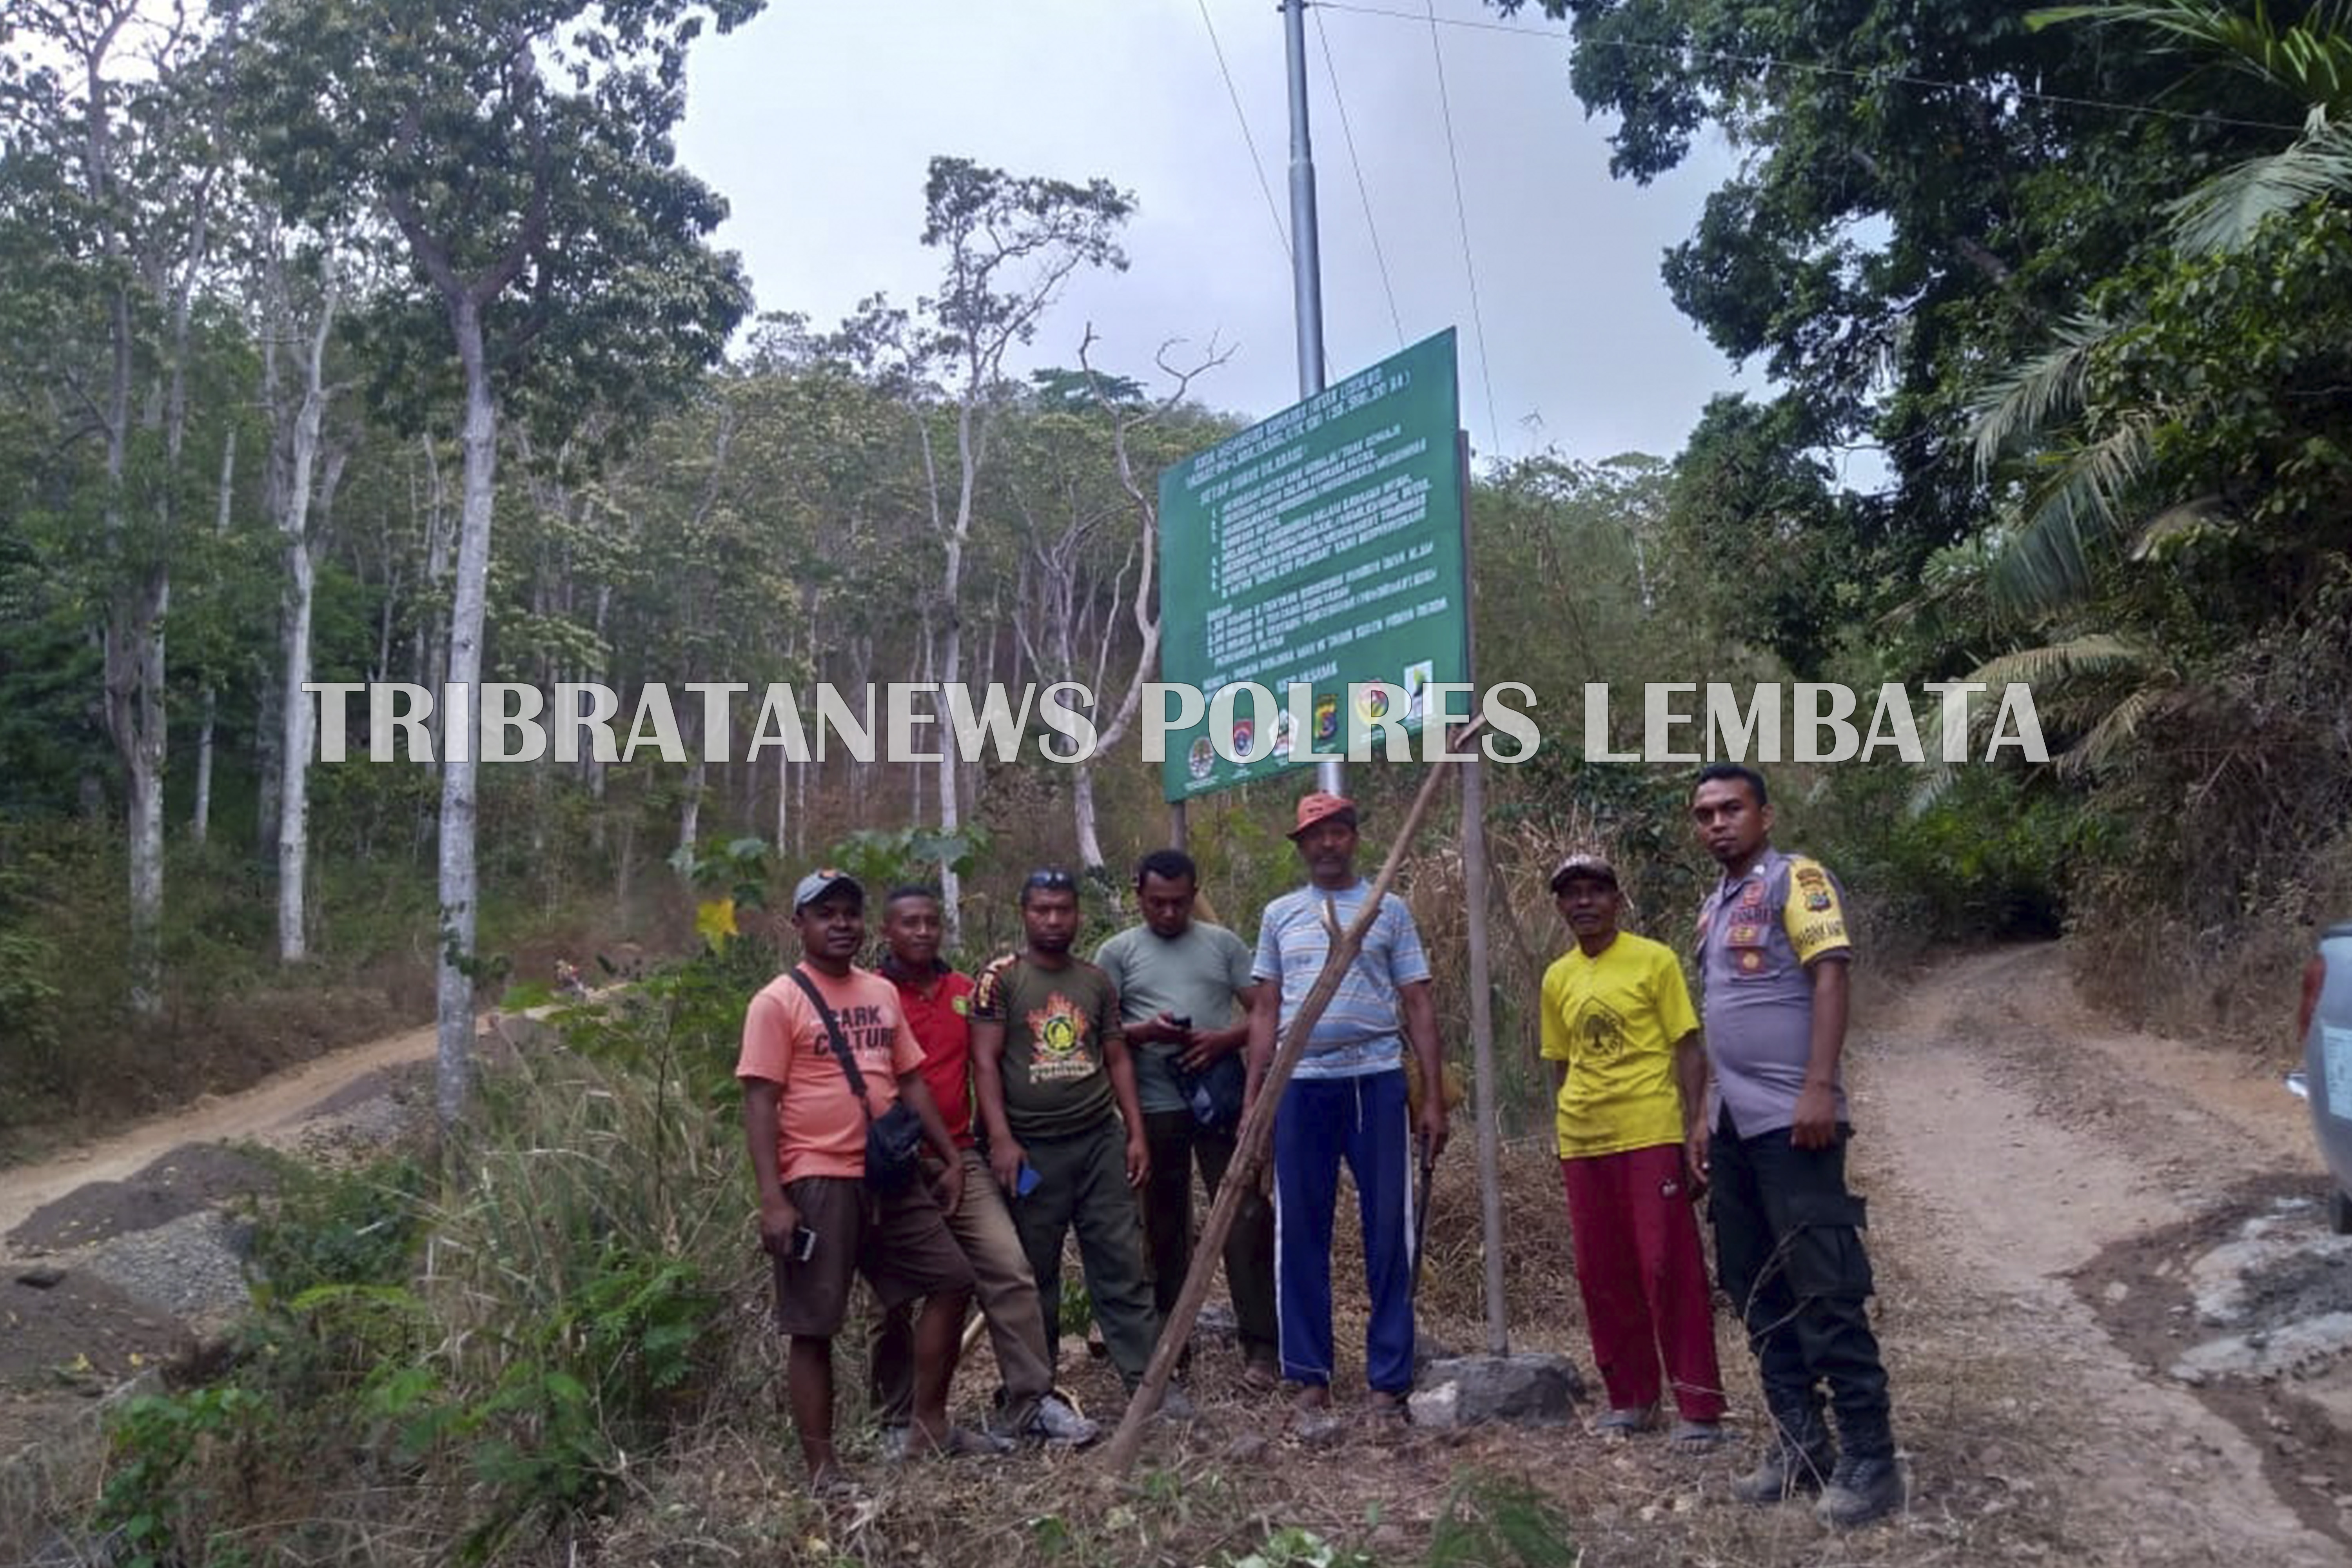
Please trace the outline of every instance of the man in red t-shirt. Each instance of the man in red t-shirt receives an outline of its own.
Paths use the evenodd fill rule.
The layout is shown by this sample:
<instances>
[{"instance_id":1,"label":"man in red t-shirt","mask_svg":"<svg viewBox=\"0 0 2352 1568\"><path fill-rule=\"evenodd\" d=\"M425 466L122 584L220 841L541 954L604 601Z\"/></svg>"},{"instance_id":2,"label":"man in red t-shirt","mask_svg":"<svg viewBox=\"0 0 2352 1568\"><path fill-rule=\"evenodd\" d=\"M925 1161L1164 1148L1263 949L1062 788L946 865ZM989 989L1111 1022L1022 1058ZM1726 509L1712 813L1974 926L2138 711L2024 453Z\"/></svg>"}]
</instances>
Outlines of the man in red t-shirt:
<instances>
[{"instance_id":1,"label":"man in red t-shirt","mask_svg":"<svg viewBox=\"0 0 2352 1568\"><path fill-rule=\"evenodd\" d=\"M922 1075L961 1152L961 1196L947 1225L975 1276L977 1302L988 1328L1003 1386L1001 1430L1012 1436L1080 1446L1097 1436L1097 1427L1054 1393L1036 1281L1003 1194L974 1142L970 1072L970 980L939 958L943 931L940 895L929 886L905 886L891 890L884 905L882 931L889 950L880 972L896 987L906 1016L923 1052ZM911 1303L884 1312L875 1321L872 1347L873 1401L885 1430L885 1452L904 1447L912 1399L914 1333Z\"/></svg>"},{"instance_id":2,"label":"man in red t-shirt","mask_svg":"<svg viewBox=\"0 0 2352 1568\"><path fill-rule=\"evenodd\" d=\"M942 1219L960 1205L963 1173L958 1149L921 1075L922 1054L890 984L852 965L866 935L863 889L838 871L820 870L803 878L795 889L792 921L804 950L798 969L824 1000L822 1012L791 972L758 992L748 1007L736 1075L742 1085L745 1134L758 1191L761 1244L773 1259L777 1330L790 1340L788 1376L791 1406L814 1490L823 1496L848 1489L834 1447L831 1345L845 1319L853 1275L862 1273L885 1309L926 1297L915 1334L914 1446L928 1449L950 1442L945 1402L974 1279ZM937 1197L919 1181L885 1196L871 1193L863 1180L866 1122L903 1099L919 1116L929 1143L947 1163ZM864 1081L867 1104L861 1107L833 1042L836 1026Z\"/></svg>"}]
</instances>

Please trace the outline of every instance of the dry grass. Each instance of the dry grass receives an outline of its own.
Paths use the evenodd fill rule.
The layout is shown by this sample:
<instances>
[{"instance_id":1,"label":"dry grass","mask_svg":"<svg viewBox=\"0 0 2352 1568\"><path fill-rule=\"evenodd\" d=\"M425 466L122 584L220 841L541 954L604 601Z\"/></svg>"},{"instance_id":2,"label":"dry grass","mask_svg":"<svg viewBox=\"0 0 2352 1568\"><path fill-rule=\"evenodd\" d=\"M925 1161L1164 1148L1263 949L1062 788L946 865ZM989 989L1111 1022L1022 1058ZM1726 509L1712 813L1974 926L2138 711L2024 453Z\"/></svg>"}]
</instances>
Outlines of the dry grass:
<instances>
[{"instance_id":1,"label":"dry grass","mask_svg":"<svg viewBox=\"0 0 2352 1568\"><path fill-rule=\"evenodd\" d=\"M1287 1432L1284 1402L1241 1394L1237 1346L1204 1331L1192 1377L1200 1419L1153 1428L1134 1478L1113 1480L1091 1453L1036 1452L1000 1459L884 1465L863 1408L863 1341L855 1325L835 1345L840 1437L873 1495L858 1506L818 1506L804 1496L794 1434L778 1406L781 1355L764 1326L766 1279L748 1247L727 1291L726 1357L713 1371L701 1416L656 1453L632 1456L614 1514L510 1542L497 1561L535 1565L656 1563L674 1568L761 1563L993 1568L1053 1563L1118 1568L1225 1564L1286 1527L1302 1527L1392 1567L1424 1562L1433 1530L1465 1484L1515 1479L1542 1494L1593 1568L1615 1564L1969 1564L2024 1561L2128 1562L2070 1513L2064 1479L2078 1417L1999 1302L1946 1277L1930 1238L1903 1233L1898 1198L1889 1198L1895 1246L1879 1246L1880 1321L1895 1381L1898 1428L1914 1469L1915 1507L1906 1520L1839 1539L1821 1531L1801 1508L1752 1510L1726 1500L1727 1481L1752 1456L1748 1442L1704 1459L1675 1456L1658 1437L1611 1443L1573 1426L1546 1429L1389 1430L1357 1423L1332 1447L1304 1447ZM448 1561L464 1478L353 1474L346 1469L328 1494L289 1473L220 1545L268 1561L410 1567ZM1556 1162L1539 1142L1510 1148L1503 1167L1507 1286L1514 1348L1556 1350L1591 1365L1568 1253ZM1440 1168L1422 1299L1423 1332L1454 1351L1484 1347L1475 1166L1464 1147ZM1360 1254L1346 1219L1334 1261L1342 1406L1360 1400ZM1070 1336L1062 1380L1093 1414L1112 1419L1120 1406L1116 1376ZM1717 1330L1738 1433L1752 1437L1757 1409L1752 1367L1727 1316ZM992 1372L983 1351L958 1379L959 1416L976 1422Z\"/></svg>"},{"instance_id":2,"label":"dry grass","mask_svg":"<svg viewBox=\"0 0 2352 1568\"><path fill-rule=\"evenodd\" d=\"M1948 1281L1919 1275L1883 1247L1881 1321L1895 1376L1897 1424L1914 1470L1915 1505L1906 1520L1841 1539L1820 1529L1803 1509L1747 1510L1727 1500L1727 1480L1753 1457L1749 1443L1696 1460L1671 1453L1659 1438L1609 1442L1582 1428L1386 1431L1359 1423L1330 1448L1306 1448L1288 1434L1283 1401L1243 1398L1231 1340L1203 1338L1192 1378L1201 1417L1187 1427L1155 1427L1134 1479L1113 1481L1088 1454L1052 1453L892 1468L881 1465L845 1392L842 1430L874 1496L861 1506L822 1508L803 1497L793 1436L766 1398L721 1413L644 1478L630 1509L579 1545L611 1562L658 1561L686 1568L747 1562L988 1568L1034 1563L1192 1568L1244 1554L1283 1526L1303 1527L1392 1565L1423 1562L1435 1524L1465 1482L1503 1479L1528 1483L1566 1521L1586 1564L1969 1564L2018 1561L2115 1561L2075 1534L2063 1484L2070 1419L2040 1360L2004 1331L1998 1303L1953 1299ZM1556 1163L1545 1147L1523 1142L1504 1162L1506 1274L1513 1349L1560 1350L1591 1365L1568 1254ZM1455 1351L1484 1348L1482 1268L1474 1167L1463 1150L1438 1176L1421 1313L1423 1334ZM1342 1406L1360 1398L1360 1252L1344 1219L1334 1260ZM1758 1406L1751 1363L1727 1315L1717 1331L1737 1432L1752 1436ZM1097 1415L1116 1415L1118 1387L1107 1366L1070 1349L1064 1379ZM838 1385L851 1391L863 1376L850 1335L839 1346ZM988 1376L984 1358L958 1379L966 1418Z\"/></svg>"},{"instance_id":3,"label":"dry grass","mask_svg":"<svg viewBox=\"0 0 2352 1568\"><path fill-rule=\"evenodd\" d=\"M2219 1040L2283 1062L2301 1050L2293 1030L2301 970L2315 948L2317 932L2331 923L2352 920L2352 831L2339 833L2305 860L2294 875L2248 893L2243 918L2200 926L2171 909L2143 912L2132 920L2095 920L2071 940L2074 972L2086 1001L2136 1026L2181 1037Z\"/></svg>"}]
</instances>

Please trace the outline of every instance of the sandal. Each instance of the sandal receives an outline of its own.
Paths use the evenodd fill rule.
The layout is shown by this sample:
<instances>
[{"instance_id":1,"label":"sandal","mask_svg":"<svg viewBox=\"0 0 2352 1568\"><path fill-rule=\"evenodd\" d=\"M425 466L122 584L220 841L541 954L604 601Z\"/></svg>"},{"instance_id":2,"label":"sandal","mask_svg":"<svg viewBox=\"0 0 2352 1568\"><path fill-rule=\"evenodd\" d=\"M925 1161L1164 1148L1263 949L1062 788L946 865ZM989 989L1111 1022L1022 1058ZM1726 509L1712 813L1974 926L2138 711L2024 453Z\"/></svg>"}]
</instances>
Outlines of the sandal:
<instances>
[{"instance_id":1,"label":"sandal","mask_svg":"<svg viewBox=\"0 0 2352 1568\"><path fill-rule=\"evenodd\" d=\"M1637 1407L1612 1407L1596 1421L1594 1429L1597 1435L1606 1437L1629 1437L1648 1428L1655 1414L1655 1405Z\"/></svg>"},{"instance_id":2,"label":"sandal","mask_svg":"<svg viewBox=\"0 0 2352 1568\"><path fill-rule=\"evenodd\" d=\"M1402 1426L1410 1425L1411 1415L1408 1395L1392 1391L1376 1390L1371 1393L1368 1406L1369 1415L1375 1423L1386 1426Z\"/></svg>"},{"instance_id":3,"label":"sandal","mask_svg":"<svg viewBox=\"0 0 2352 1568\"><path fill-rule=\"evenodd\" d=\"M1702 1455L1719 1447L1728 1440L1728 1434L1720 1421L1698 1421L1685 1418L1677 1421L1671 1433L1670 1441L1676 1452L1687 1455Z\"/></svg>"},{"instance_id":4,"label":"sandal","mask_svg":"<svg viewBox=\"0 0 2352 1568\"><path fill-rule=\"evenodd\" d=\"M811 1476L808 1482L808 1494L817 1502L847 1504L863 1501L866 1495L864 1488L845 1470L836 1465L829 1465Z\"/></svg>"},{"instance_id":5,"label":"sandal","mask_svg":"<svg viewBox=\"0 0 2352 1568\"><path fill-rule=\"evenodd\" d=\"M1330 1403L1328 1388L1318 1385L1303 1390L1293 1402L1290 1418L1290 1432L1305 1446L1318 1447L1335 1440L1342 1430L1342 1423Z\"/></svg>"},{"instance_id":6,"label":"sandal","mask_svg":"<svg viewBox=\"0 0 2352 1568\"><path fill-rule=\"evenodd\" d=\"M1282 1383L1279 1363L1267 1358L1254 1358L1246 1363L1239 1379L1243 1392L1255 1395L1263 1395L1275 1392Z\"/></svg>"},{"instance_id":7,"label":"sandal","mask_svg":"<svg viewBox=\"0 0 2352 1568\"><path fill-rule=\"evenodd\" d=\"M995 1457L1012 1452L1015 1446L1011 1439L959 1425L951 1425L943 1436L934 1438L918 1427L907 1427L908 1437L901 1457L911 1458L930 1457L946 1458Z\"/></svg>"}]
</instances>

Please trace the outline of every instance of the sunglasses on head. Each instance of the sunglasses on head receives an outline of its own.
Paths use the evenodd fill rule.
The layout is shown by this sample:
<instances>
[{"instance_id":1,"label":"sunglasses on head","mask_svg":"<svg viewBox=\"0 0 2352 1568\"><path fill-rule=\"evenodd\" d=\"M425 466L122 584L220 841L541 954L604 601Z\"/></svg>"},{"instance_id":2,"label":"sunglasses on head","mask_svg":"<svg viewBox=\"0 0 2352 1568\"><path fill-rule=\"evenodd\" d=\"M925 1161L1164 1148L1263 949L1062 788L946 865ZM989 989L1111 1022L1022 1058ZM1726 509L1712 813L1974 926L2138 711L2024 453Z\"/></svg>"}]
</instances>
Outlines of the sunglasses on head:
<instances>
[{"instance_id":1,"label":"sunglasses on head","mask_svg":"<svg viewBox=\"0 0 2352 1568\"><path fill-rule=\"evenodd\" d=\"M1023 885L1024 890L1075 890L1076 887L1076 876L1068 870L1057 868L1042 868L1030 872Z\"/></svg>"}]
</instances>

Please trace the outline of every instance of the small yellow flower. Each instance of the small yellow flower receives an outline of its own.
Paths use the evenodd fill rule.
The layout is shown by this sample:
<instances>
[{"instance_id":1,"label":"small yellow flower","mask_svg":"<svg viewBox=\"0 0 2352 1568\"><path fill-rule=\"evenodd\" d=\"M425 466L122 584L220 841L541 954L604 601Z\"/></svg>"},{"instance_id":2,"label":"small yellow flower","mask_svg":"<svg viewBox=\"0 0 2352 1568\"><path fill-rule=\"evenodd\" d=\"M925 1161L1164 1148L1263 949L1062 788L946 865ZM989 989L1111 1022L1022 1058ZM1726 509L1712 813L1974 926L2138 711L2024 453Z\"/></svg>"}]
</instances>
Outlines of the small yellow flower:
<instances>
[{"instance_id":1,"label":"small yellow flower","mask_svg":"<svg viewBox=\"0 0 2352 1568\"><path fill-rule=\"evenodd\" d=\"M727 941L739 935L735 903L731 897L705 902L699 905L696 923L698 932L714 952L723 950Z\"/></svg>"}]
</instances>

